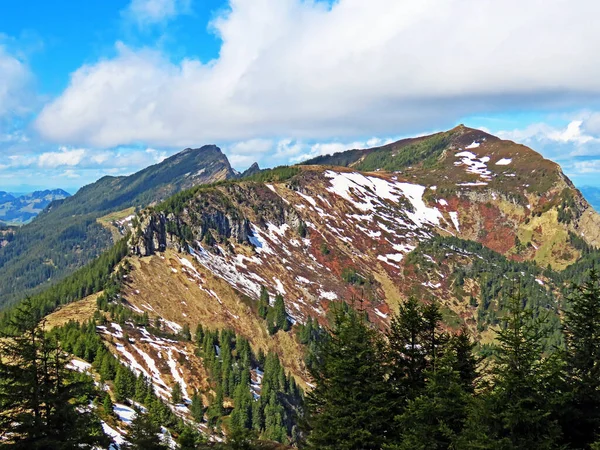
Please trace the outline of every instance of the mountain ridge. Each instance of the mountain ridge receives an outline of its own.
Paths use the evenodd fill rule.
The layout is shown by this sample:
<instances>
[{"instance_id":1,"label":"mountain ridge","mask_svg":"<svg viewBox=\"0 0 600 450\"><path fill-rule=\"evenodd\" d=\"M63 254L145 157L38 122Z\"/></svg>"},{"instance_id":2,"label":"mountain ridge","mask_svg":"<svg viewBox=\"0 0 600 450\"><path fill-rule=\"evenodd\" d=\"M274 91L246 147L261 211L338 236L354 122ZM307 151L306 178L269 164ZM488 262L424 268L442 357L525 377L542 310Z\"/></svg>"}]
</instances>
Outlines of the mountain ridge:
<instances>
[{"instance_id":1,"label":"mountain ridge","mask_svg":"<svg viewBox=\"0 0 600 450\"><path fill-rule=\"evenodd\" d=\"M199 184L209 183L237 177L226 157L216 145L208 145L195 149L187 149L164 160L131 175L119 177L106 176L93 183L83 187L74 195L60 201L52 203L32 221L15 232L12 241L0 249L0 275L5 281L0 288L0 307L15 301L49 283L57 281L77 268L81 267L110 247L113 241L111 231L96 221L108 213L134 207L143 207L164 199L175 193Z\"/></svg>"},{"instance_id":2,"label":"mountain ridge","mask_svg":"<svg viewBox=\"0 0 600 450\"><path fill-rule=\"evenodd\" d=\"M197 388L204 402L210 402L206 417L221 419L225 433L241 409L235 383L236 357L250 349L248 390L256 401L263 395L262 369L279 367L282 390L291 386L312 387L308 369L311 363L307 350L329 322L332 310L343 303L357 307L372 326L385 331L391 318L408 298L438 303L445 330L454 331L465 326L483 349L494 340L516 278L525 304L543 314L554 332L545 343L548 348L561 345L560 312L568 284L578 280L600 257L594 229L598 216L558 166L527 147L463 127L399 143L347 158L344 166L306 164L258 171L243 178L239 175L195 186L141 209L131 207L103 218L118 226L119 244L103 257L105 262L87 270L104 281L96 286L85 272L76 274L85 289L76 290L78 280L71 280L35 303L46 312L65 302L63 292L84 299L58 309L47 318L53 326L75 327L69 320L85 322L107 351L136 375L143 374L161 399L175 404L175 383L187 398ZM280 435L262 435L285 443L293 439L293 422L288 421ZM192 405L186 401L171 408L178 417L189 419ZM293 413L293 402L280 402L281 420ZM201 425L202 430L218 441L224 435ZM80 358L89 352L83 347L72 345ZM194 339L188 331L198 326ZM123 438L117 430L112 424L115 437Z\"/></svg>"},{"instance_id":3,"label":"mountain ridge","mask_svg":"<svg viewBox=\"0 0 600 450\"><path fill-rule=\"evenodd\" d=\"M16 196L8 192L0 191L0 222L12 225L20 225L25 224L31 221L51 203L58 200L62 200L72 195L61 189L48 189L46 190L41 190L26 194Z\"/></svg>"}]
</instances>

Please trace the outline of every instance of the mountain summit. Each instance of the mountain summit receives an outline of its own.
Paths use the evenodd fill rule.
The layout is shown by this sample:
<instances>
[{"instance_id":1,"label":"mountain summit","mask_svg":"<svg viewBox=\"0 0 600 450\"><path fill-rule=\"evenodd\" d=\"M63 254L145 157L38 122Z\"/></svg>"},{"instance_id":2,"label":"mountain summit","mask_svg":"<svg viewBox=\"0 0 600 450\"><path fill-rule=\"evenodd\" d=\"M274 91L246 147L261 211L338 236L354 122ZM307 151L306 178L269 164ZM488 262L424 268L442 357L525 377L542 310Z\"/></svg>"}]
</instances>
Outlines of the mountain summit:
<instances>
[{"instance_id":1,"label":"mountain summit","mask_svg":"<svg viewBox=\"0 0 600 450\"><path fill-rule=\"evenodd\" d=\"M207 145L196 149L188 148L158 163L131 175L118 177L106 176L95 182L80 189L75 195L53 203L30 223L20 228L15 234L12 242L0 249L0 279L4 280L0 287L0 307L22 297L39 286L56 281L87 263L109 247L114 240L111 231L103 225L101 217L123 211L126 217L137 207L144 207L163 200L180 191L197 185L211 183L237 177L226 157L216 145Z\"/></svg>"}]
</instances>

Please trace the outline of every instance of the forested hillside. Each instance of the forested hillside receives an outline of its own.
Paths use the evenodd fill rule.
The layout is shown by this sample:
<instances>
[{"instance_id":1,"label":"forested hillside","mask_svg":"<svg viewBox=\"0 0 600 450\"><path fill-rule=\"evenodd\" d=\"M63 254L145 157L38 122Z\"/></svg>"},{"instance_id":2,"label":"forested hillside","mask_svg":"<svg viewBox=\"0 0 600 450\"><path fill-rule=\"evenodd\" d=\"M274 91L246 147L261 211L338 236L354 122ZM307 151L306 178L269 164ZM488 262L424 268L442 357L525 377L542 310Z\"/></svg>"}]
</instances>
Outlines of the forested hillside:
<instances>
[{"instance_id":1,"label":"forested hillside","mask_svg":"<svg viewBox=\"0 0 600 450\"><path fill-rule=\"evenodd\" d=\"M104 177L96 182L81 189L73 196L50 204L34 221L18 229L9 244L0 246L0 277L3 281L0 285L0 308L61 279L95 258L112 245L113 239L109 230L99 223L98 219L112 212L124 210L131 207L142 207L164 199L177 192L195 185L217 181L235 176L226 158L216 146L206 146L199 149L187 149L158 164L126 177Z\"/></svg>"}]
</instances>

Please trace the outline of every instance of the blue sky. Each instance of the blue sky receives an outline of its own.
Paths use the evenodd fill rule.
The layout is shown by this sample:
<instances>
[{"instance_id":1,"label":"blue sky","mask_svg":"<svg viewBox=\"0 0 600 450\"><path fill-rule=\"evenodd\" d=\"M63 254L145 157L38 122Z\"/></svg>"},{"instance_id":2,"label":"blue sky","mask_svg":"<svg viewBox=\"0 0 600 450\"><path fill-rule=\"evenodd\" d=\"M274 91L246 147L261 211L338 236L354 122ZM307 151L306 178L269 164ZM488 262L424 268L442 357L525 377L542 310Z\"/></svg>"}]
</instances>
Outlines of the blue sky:
<instances>
[{"instance_id":1,"label":"blue sky","mask_svg":"<svg viewBox=\"0 0 600 450\"><path fill-rule=\"evenodd\" d=\"M262 167L297 162L307 157L352 148L378 145L403 137L448 129L461 122L528 145L561 164L577 185L600 185L600 61L596 58L600 45L600 31L593 20L600 12L598 3L590 0L504 1L424 0L420 3L396 0L338 0L333 2L301 0L102 0L74 1L6 0L0 8L0 190L23 191L57 186L72 191L105 175L129 174L183 149L213 143L220 145L237 169L243 170L256 160Z\"/></svg>"}]
</instances>

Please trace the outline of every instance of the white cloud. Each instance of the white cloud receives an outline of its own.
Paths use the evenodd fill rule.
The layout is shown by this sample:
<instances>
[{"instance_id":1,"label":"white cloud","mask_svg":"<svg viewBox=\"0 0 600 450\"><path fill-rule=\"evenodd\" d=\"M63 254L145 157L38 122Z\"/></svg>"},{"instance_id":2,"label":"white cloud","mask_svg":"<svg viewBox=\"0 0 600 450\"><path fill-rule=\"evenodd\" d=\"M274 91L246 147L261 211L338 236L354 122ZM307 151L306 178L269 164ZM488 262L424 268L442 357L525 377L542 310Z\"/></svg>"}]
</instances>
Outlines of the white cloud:
<instances>
[{"instance_id":1,"label":"white cloud","mask_svg":"<svg viewBox=\"0 0 600 450\"><path fill-rule=\"evenodd\" d=\"M139 26L143 26L155 24L163 22L185 13L189 12L190 6L190 0L132 0L124 13L126 17L136 22Z\"/></svg>"},{"instance_id":2,"label":"white cloud","mask_svg":"<svg viewBox=\"0 0 600 450\"><path fill-rule=\"evenodd\" d=\"M118 56L81 67L72 76L68 88L40 113L36 126L47 139L71 144L107 147L142 142L157 146L190 146L213 141L231 141L292 136L296 139L350 138L367 135L395 135L422 129L450 127L462 115L503 109L507 105L520 108L571 105L585 97L589 101L600 97L600 59L591 57L599 51L600 29L591 18L600 14L600 4L592 0L529 2L518 0L468 2L463 0L423 0L415 2L392 0L338 0L330 6L322 2L298 0L230 0L230 11L216 19L211 26L223 42L218 59L205 64L193 58L174 63L166 56L148 49L135 50L117 43Z\"/></svg>"},{"instance_id":3,"label":"white cloud","mask_svg":"<svg viewBox=\"0 0 600 450\"><path fill-rule=\"evenodd\" d=\"M17 57L9 53L7 49L0 42L0 119L5 119L10 117L22 115L30 110L32 99L32 94L30 89L33 78L29 68L26 63ZM0 141L5 141L15 137L8 134L2 136Z\"/></svg>"},{"instance_id":4,"label":"white cloud","mask_svg":"<svg viewBox=\"0 0 600 450\"><path fill-rule=\"evenodd\" d=\"M62 166L78 166L86 153L86 149L69 149L65 147L61 147L59 152L46 152L39 155L38 162L39 167L46 168L54 168Z\"/></svg>"},{"instance_id":5,"label":"white cloud","mask_svg":"<svg viewBox=\"0 0 600 450\"><path fill-rule=\"evenodd\" d=\"M72 169L66 169L60 176L62 177L74 179L79 178L82 176L76 172Z\"/></svg>"}]
</instances>

